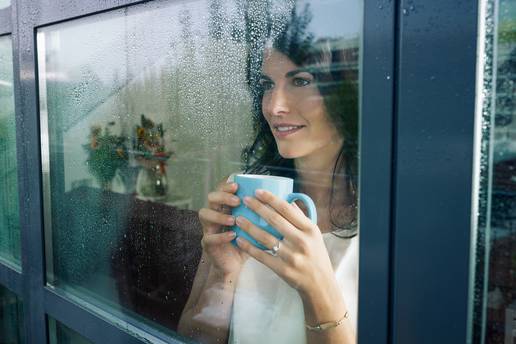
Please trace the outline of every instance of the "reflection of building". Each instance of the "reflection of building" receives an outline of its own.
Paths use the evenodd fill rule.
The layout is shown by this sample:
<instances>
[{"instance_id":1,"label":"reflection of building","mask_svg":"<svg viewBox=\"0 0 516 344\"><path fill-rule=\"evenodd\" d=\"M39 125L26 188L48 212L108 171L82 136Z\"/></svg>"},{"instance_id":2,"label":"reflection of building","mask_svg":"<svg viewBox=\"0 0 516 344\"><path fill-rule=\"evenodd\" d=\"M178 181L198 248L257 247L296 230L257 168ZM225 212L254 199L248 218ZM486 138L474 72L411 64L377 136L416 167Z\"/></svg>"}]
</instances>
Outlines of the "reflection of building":
<instances>
[{"instance_id":1,"label":"reflection of building","mask_svg":"<svg viewBox=\"0 0 516 344\"><path fill-rule=\"evenodd\" d=\"M316 51L324 49L321 45L325 44L329 44L333 52L337 52L340 56L338 57L339 63L333 63L331 67L332 71L345 71L345 77L350 80L358 83L359 61L359 38L357 37L345 39L341 38L327 39L320 39L316 41L314 45Z\"/></svg>"},{"instance_id":2,"label":"reflection of building","mask_svg":"<svg viewBox=\"0 0 516 344\"><path fill-rule=\"evenodd\" d=\"M491 198L490 243L487 312L486 343L512 343L510 333L506 333L507 329L512 326L514 321L511 317L516 299L516 143L516 122L513 118L516 114L516 48L511 49L515 44L499 44L495 102L494 148Z\"/></svg>"},{"instance_id":3,"label":"reflection of building","mask_svg":"<svg viewBox=\"0 0 516 344\"><path fill-rule=\"evenodd\" d=\"M511 45L500 45L498 57L498 65L496 85L495 122L495 135L494 139L497 155L493 157L495 161L499 161L509 159L516 158L516 121L513 120L516 113L516 48L510 49Z\"/></svg>"},{"instance_id":4,"label":"reflection of building","mask_svg":"<svg viewBox=\"0 0 516 344\"><path fill-rule=\"evenodd\" d=\"M0 240L0 253L4 253L5 249L9 253L15 254L15 256L19 256L19 246L16 244L19 242L18 215L18 200L16 158L16 150L13 142L9 142L6 138L0 137L0 177L2 192L0 192Z\"/></svg>"}]
</instances>

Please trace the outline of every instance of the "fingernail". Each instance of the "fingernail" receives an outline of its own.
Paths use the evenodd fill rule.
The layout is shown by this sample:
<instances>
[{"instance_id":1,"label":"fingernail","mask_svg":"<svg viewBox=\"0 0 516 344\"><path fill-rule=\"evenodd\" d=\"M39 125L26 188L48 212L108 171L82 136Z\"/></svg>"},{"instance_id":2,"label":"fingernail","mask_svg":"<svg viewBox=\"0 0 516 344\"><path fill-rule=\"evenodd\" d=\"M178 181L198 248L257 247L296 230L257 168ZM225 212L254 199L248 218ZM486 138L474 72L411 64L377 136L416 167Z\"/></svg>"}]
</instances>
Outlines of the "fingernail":
<instances>
[{"instance_id":1,"label":"fingernail","mask_svg":"<svg viewBox=\"0 0 516 344\"><path fill-rule=\"evenodd\" d=\"M247 196L245 197L244 198L244 202L247 206L250 202L251 200L251 198Z\"/></svg>"},{"instance_id":2,"label":"fingernail","mask_svg":"<svg viewBox=\"0 0 516 344\"><path fill-rule=\"evenodd\" d=\"M243 220L240 216L236 218L236 223L237 225L241 225L243 224Z\"/></svg>"},{"instance_id":3,"label":"fingernail","mask_svg":"<svg viewBox=\"0 0 516 344\"><path fill-rule=\"evenodd\" d=\"M240 245L245 243L244 239L240 237L237 237L236 240L239 246L240 246Z\"/></svg>"},{"instance_id":4,"label":"fingernail","mask_svg":"<svg viewBox=\"0 0 516 344\"><path fill-rule=\"evenodd\" d=\"M240 200L238 197L234 196L232 197L231 198L232 202L236 204L238 204Z\"/></svg>"},{"instance_id":5,"label":"fingernail","mask_svg":"<svg viewBox=\"0 0 516 344\"><path fill-rule=\"evenodd\" d=\"M227 232L228 237L230 238L234 238L236 236L236 232L232 231L228 231L230 232Z\"/></svg>"},{"instance_id":6,"label":"fingernail","mask_svg":"<svg viewBox=\"0 0 516 344\"><path fill-rule=\"evenodd\" d=\"M234 225L235 222L235 218L233 217L229 217L228 219L227 217L226 224L229 225Z\"/></svg>"},{"instance_id":7,"label":"fingernail","mask_svg":"<svg viewBox=\"0 0 516 344\"><path fill-rule=\"evenodd\" d=\"M255 193L257 196L261 196L264 195L265 191L261 189L257 189L255 192Z\"/></svg>"}]
</instances>

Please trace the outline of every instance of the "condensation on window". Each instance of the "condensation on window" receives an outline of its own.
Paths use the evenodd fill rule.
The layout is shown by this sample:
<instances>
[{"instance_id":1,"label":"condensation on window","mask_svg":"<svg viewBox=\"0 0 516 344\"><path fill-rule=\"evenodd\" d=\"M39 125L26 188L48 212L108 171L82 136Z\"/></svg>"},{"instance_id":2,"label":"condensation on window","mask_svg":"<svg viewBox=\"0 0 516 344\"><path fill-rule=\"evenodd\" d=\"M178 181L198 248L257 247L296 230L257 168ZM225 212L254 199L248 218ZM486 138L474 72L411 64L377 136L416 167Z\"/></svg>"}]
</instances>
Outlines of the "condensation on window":
<instances>
[{"instance_id":1,"label":"condensation on window","mask_svg":"<svg viewBox=\"0 0 516 344\"><path fill-rule=\"evenodd\" d=\"M202 233L197 211L207 205L207 194L231 174L245 169L243 158L245 150L254 141L253 96L250 86L258 83L256 77L261 71L261 56L252 54L268 36L278 36L295 17L298 31L293 31L316 45L327 44L341 60L325 72L348 75L352 90L357 90L361 23L361 1L292 1L201 0L150 2L44 27L37 29L38 72L44 194L47 282L87 306L96 305L120 318L127 318L126 314L161 325L160 329L174 329L188 297L201 252ZM353 93L350 114L356 132L358 110L357 93ZM342 84L328 82L324 87L336 89ZM342 13L352 13L346 21L341 21ZM336 107L347 102L335 97Z\"/></svg>"},{"instance_id":2,"label":"condensation on window","mask_svg":"<svg viewBox=\"0 0 516 344\"><path fill-rule=\"evenodd\" d=\"M488 0L481 2L479 44L479 63L477 89L477 143L475 199L472 238L472 270L468 342L473 343L513 343L516 337L516 144L516 2L503 0Z\"/></svg>"},{"instance_id":3,"label":"condensation on window","mask_svg":"<svg viewBox=\"0 0 516 344\"><path fill-rule=\"evenodd\" d=\"M21 300L17 295L0 285L0 343L20 344L24 343L23 328L23 308Z\"/></svg>"},{"instance_id":4,"label":"condensation on window","mask_svg":"<svg viewBox=\"0 0 516 344\"><path fill-rule=\"evenodd\" d=\"M11 6L11 0L0 0L0 10L2 9L9 8L7 7Z\"/></svg>"},{"instance_id":5,"label":"condensation on window","mask_svg":"<svg viewBox=\"0 0 516 344\"><path fill-rule=\"evenodd\" d=\"M16 128L14 100L13 71L13 62L12 58L13 54L11 36L2 36L0 39L0 191L0 234L0 257L17 268L20 268L20 235L19 218L17 165Z\"/></svg>"}]
</instances>

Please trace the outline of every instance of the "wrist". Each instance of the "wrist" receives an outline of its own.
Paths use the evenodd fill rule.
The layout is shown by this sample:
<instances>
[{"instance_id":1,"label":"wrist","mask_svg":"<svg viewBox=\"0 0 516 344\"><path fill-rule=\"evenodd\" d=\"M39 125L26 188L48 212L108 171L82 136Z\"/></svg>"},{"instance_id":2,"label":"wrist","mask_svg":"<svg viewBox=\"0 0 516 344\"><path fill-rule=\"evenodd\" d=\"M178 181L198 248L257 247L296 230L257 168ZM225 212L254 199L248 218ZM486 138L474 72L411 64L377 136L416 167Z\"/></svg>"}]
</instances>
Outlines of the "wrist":
<instances>
[{"instance_id":1,"label":"wrist","mask_svg":"<svg viewBox=\"0 0 516 344\"><path fill-rule=\"evenodd\" d=\"M210 276L212 280L216 282L225 284L234 285L236 282L238 278L240 272L239 271L235 271L229 272L221 270L215 267L211 267L213 268L210 271Z\"/></svg>"},{"instance_id":2,"label":"wrist","mask_svg":"<svg viewBox=\"0 0 516 344\"><path fill-rule=\"evenodd\" d=\"M347 309L341 293L337 285L336 281L330 283L324 284L325 288L313 289L309 290L300 294L303 303L306 323L314 326L321 323L336 321L342 318L347 313Z\"/></svg>"}]
</instances>

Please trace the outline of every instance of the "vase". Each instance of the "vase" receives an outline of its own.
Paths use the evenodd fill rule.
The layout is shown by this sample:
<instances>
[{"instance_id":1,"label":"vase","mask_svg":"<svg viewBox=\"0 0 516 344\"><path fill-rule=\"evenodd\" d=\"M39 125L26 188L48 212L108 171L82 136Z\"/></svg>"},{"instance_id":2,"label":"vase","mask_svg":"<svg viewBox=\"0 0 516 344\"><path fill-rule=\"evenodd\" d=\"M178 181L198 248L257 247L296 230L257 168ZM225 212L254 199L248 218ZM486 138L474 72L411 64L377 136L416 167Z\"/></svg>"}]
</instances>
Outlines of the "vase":
<instances>
[{"instance_id":1,"label":"vase","mask_svg":"<svg viewBox=\"0 0 516 344\"><path fill-rule=\"evenodd\" d=\"M104 181L99 181L100 186L102 191L105 192L111 191L112 187L112 180L102 180Z\"/></svg>"},{"instance_id":2,"label":"vase","mask_svg":"<svg viewBox=\"0 0 516 344\"><path fill-rule=\"evenodd\" d=\"M136 191L138 195L145 198L154 199L162 199L166 197L168 192L168 182L164 166L161 166L159 162L150 168L143 168L139 171L136 184Z\"/></svg>"}]
</instances>

